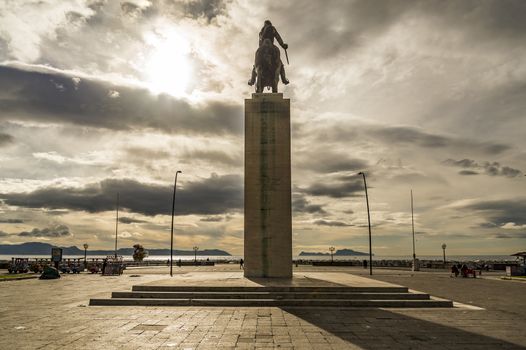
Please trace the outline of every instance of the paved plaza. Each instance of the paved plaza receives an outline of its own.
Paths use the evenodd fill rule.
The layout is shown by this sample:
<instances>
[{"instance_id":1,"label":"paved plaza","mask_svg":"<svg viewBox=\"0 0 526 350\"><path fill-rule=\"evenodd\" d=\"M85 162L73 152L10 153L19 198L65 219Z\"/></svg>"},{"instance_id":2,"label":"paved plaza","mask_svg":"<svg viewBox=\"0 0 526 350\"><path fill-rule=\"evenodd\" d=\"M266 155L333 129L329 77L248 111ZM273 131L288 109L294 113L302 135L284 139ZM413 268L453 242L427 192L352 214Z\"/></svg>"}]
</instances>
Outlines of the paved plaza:
<instances>
[{"instance_id":1,"label":"paved plaza","mask_svg":"<svg viewBox=\"0 0 526 350\"><path fill-rule=\"evenodd\" d=\"M108 298L113 291L129 290L132 285L151 283L168 283L167 268L129 269L123 276L108 277L86 274L65 276L59 280L40 281L36 279L4 282L0 282L0 348L7 349L273 349L526 349L526 309L526 283L500 280L491 277L476 279L450 278L447 272L412 272L399 270L375 270L374 280L397 284L468 305L454 308L424 309L325 308L303 307L294 308L254 307L95 307L87 306L90 298ZM237 265L219 265L214 267L183 267L176 270L178 278L193 276L240 271ZM364 269L344 267L300 267L295 269L295 275L300 276L304 272L322 275L327 272L336 272L368 277Z\"/></svg>"}]
</instances>

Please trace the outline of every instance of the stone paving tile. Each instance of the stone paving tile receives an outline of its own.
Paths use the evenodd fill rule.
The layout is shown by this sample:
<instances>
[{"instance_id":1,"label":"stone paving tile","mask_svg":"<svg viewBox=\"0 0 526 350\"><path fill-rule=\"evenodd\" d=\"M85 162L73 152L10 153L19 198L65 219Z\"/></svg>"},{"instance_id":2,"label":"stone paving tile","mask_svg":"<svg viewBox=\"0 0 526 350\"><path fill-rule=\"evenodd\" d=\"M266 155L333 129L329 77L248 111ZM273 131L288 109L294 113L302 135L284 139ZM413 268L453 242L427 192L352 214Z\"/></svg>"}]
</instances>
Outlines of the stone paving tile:
<instances>
[{"instance_id":1,"label":"stone paving tile","mask_svg":"<svg viewBox=\"0 0 526 350\"><path fill-rule=\"evenodd\" d=\"M406 349L410 348L423 349L524 349L526 342L524 331L526 321L521 314L497 308L479 311L456 309L396 309L276 308L136 307L85 307L90 297L107 297L111 291L129 289L133 284L153 282L166 276L144 275L135 279L125 276L104 278L93 275L69 275L58 281L45 281L31 280L7 282L0 287L0 349L227 349ZM140 330L140 325L158 325L167 327L157 330Z\"/></svg>"}]
</instances>

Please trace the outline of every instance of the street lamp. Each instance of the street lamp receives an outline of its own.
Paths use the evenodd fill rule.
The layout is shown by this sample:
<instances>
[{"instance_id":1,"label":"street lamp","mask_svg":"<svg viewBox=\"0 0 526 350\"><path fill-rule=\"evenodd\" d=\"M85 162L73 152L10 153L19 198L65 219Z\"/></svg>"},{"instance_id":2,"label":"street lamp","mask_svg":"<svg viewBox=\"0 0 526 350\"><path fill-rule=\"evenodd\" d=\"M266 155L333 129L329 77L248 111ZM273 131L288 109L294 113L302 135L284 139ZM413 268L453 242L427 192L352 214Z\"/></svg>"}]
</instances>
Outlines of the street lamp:
<instances>
[{"instance_id":1,"label":"street lamp","mask_svg":"<svg viewBox=\"0 0 526 350\"><path fill-rule=\"evenodd\" d=\"M178 174L183 172L178 170L175 175L174 185L173 196L172 206L171 227L171 237L170 258L170 275L172 278L173 274L173 238L174 238L173 234L174 220L175 200L177 182Z\"/></svg>"},{"instance_id":2,"label":"street lamp","mask_svg":"<svg viewBox=\"0 0 526 350\"><path fill-rule=\"evenodd\" d=\"M412 229L413 249L413 262L412 271L419 271L419 269L418 262L416 258L415 241L414 221L414 217L413 200L413 192L411 188L411 211L412 225Z\"/></svg>"},{"instance_id":3,"label":"street lamp","mask_svg":"<svg viewBox=\"0 0 526 350\"><path fill-rule=\"evenodd\" d=\"M445 267L446 264L446 256L445 251L447 246L444 242L442 245L443 253L443 261Z\"/></svg>"},{"instance_id":4,"label":"street lamp","mask_svg":"<svg viewBox=\"0 0 526 350\"><path fill-rule=\"evenodd\" d=\"M117 193L116 206L116 220L115 239L115 252L114 250L115 259L117 259L117 255L118 237L118 230L119 212L119 193Z\"/></svg>"},{"instance_id":5,"label":"street lamp","mask_svg":"<svg viewBox=\"0 0 526 350\"><path fill-rule=\"evenodd\" d=\"M333 263L333 254L335 250L335 248L331 246L329 249L331 256L331 266Z\"/></svg>"},{"instance_id":6,"label":"street lamp","mask_svg":"<svg viewBox=\"0 0 526 350\"><path fill-rule=\"evenodd\" d=\"M359 172L358 175L362 175L363 176L364 186L365 191L367 208L368 220L369 240L369 261L370 275L372 275L372 245L371 230L370 213L367 188L366 180L366 176L364 172Z\"/></svg>"},{"instance_id":7,"label":"street lamp","mask_svg":"<svg viewBox=\"0 0 526 350\"><path fill-rule=\"evenodd\" d=\"M196 258L197 252L199 248L198 246L194 246L193 248L194 252L194 264L197 265L197 260Z\"/></svg>"},{"instance_id":8,"label":"street lamp","mask_svg":"<svg viewBox=\"0 0 526 350\"><path fill-rule=\"evenodd\" d=\"M83 247L85 251L84 258L84 269L87 269L87 251L88 247L89 247L87 243L85 243L84 242Z\"/></svg>"}]
</instances>

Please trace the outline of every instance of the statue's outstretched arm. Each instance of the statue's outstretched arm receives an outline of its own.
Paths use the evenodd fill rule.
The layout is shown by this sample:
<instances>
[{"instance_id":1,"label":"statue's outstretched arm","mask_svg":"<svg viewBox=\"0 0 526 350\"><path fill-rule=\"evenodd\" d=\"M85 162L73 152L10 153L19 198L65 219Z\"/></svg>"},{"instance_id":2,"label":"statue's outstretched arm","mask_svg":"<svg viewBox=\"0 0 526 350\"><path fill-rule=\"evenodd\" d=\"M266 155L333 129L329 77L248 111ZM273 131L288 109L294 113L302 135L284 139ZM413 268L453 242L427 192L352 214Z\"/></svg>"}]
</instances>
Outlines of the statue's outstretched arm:
<instances>
[{"instance_id":1,"label":"statue's outstretched arm","mask_svg":"<svg viewBox=\"0 0 526 350\"><path fill-rule=\"evenodd\" d=\"M287 49L288 45L284 43L280 35L276 29L274 29L275 37L279 44L282 48Z\"/></svg>"}]
</instances>

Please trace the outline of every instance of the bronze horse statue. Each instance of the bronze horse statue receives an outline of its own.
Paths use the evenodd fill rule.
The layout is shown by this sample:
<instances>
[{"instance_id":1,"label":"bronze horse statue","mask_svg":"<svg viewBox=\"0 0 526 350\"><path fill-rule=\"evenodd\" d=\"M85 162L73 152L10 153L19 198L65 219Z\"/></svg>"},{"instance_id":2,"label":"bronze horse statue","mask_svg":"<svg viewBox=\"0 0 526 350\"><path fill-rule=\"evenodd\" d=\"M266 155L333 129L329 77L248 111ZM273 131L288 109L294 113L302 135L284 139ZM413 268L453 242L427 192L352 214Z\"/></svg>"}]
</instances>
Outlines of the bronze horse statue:
<instances>
[{"instance_id":1,"label":"bronze horse statue","mask_svg":"<svg viewBox=\"0 0 526 350\"><path fill-rule=\"evenodd\" d=\"M271 88L273 93L278 93L278 85L282 62L281 62L279 49L272 44L271 40L265 39L256 52L255 59L255 70L257 74L257 78L255 88L256 93L262 93L265 87Z\"/></svg>"}]
</instances>

